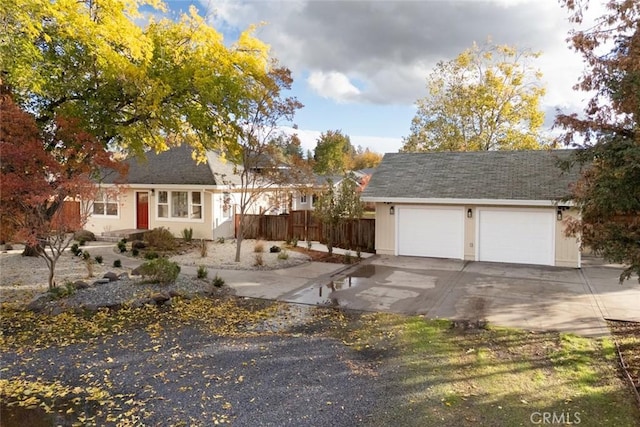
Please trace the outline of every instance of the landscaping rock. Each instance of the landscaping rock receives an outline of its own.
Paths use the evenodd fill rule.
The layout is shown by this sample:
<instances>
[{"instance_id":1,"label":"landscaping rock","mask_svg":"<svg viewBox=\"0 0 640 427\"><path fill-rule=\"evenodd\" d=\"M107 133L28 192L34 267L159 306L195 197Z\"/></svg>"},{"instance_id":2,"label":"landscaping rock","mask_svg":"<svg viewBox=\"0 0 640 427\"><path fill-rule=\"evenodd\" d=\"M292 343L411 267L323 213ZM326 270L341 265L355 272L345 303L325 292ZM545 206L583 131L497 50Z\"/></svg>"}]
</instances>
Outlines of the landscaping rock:
<instances>
[{"instance_id":1,"label":"landscaping rock","mask_svg":"<svg viewBox=\"0 0 640 427\"><path fill-rule=\"evenodd\" d=\"M75 282L74 281L73 285L76 290L89 288L89 284L83 281L79 280Z\"/></svg>"},{"instance_id":2,"label":"landscaping rock","mask_svg":"<svg viewBox=\"0 0 640 427\"><path fill-rule=\"evenodd\" d=\"M131 271L131 276L141 276L142 274L140 265L139 267L135 268Z\"/></svg>"},{"instance_id":3,"label":"landscaping rock","mask_svg":"<svg viewBox=\"0 0 640 427\"><path fill-rule=\"evenodd\" d=\"M27 309L31 311L38 312L43 311L49 301L51 301L51 297L48 293L44 293L37 296L32 299L27 306Z\"/></svg>"},{"instance_id":4,"label":"landscaping rock","mask_svg":"<svg viewBox=\"0 0 640 427\"><path fill-rule=\"evenodd\" d=\"M92 284L92 286L96 286L106 284L111 282L112 281L107 278L96 279Z\"/></svg>"},{"instance_id":5,"label":"landscaping rock","mask_svg":"<svg viewBox=\"0 0 640 427\"><path fill-rule=\"evenodd\" d=\"M117 274L112 272L108 272L103 275L103 278L109 279L111 282L119 280L119 278Z\"/></svg>"},{"instance_id":6,"label":"landscaping rock","mask_svg":"<svg viewBox=\"0 0 640 427\"><path fill-rule=\"evenodd\" d=\"M275 246L275 245L270 248L270 253L277 253L281 252L281 248L279 246Z\"/></svg>"},{"instance_id":7,"label":"landscaping rock","mask_svg":"<svg viewBox=\"0 0 640 427\"><path fill-rule=\"evenodd\" d=\"M125 272L118 274L118 279L121 280L128 280L129 278L129 274Z\"/></svg>"},{"instance_id":8,"label":"landscaping rock","mask_svg":"<svg viewBox=\"0 0 640 427\"><path fill-rule=\"evenodd\" d=\"M162 305L163 304L171 299L171 297L168 293L164 292L161 292L151 295L150 299L158 305Z\"/></svg>"}]
</instances>

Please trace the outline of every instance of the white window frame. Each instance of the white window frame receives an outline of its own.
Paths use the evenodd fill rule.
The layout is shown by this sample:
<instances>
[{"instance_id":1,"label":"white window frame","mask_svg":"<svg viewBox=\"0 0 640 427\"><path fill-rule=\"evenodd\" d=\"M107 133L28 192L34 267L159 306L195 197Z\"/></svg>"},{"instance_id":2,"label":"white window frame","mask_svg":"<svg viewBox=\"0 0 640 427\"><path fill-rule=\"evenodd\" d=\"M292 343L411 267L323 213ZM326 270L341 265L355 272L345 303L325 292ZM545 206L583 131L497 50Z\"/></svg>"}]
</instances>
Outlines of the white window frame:
<instances>
[{"instance_id":1,"label":"white window frame","mask_svg":"<svg viewBox=\"0 0 640 427\"><path fill-rule=\"evenodd\" d=\"M119 198L115 195L110 195L107 191L99 190L92 202L91 213L92 217L105 218L109 218L114 219L120 217L120 213ZM103 208L102 213L96 213L95 210L98 203L102 204ZM115 205L116 209L115 214L110 214L108 207L110 205Z\"/></svg>"},{"instance_id":2,"label":"white window frame","mask_svg":"<svg viewBox=\"0 0 640 427\"><path fill-rule=\"evenodd\" d=\"M197 222L204 222L204 195L203 191L197 190L166 189L166 190L157 190L156 207L155 212L157 220L168 221ZM187 193L187 209L186 216L174 216L174 197L177 197L175 193ZM166 206L167 216L163 217L159 215L159 210L161 206ZM199 194L200 199L200 203L193 203L194 194ZM160 198L161 193L166 193L166 202L160 202L161 196ZM199 211L199 217L194 216L196 211Z\"/></svg>"},{"instance_id":3,"label":"white window frame","mask_svg":"<svg viewBox=\"0 0 640 427\"><path fill-rule=\"evenodd\" d=\"M307 202L307 196L308 195L304 194L300 196L300 204L306 204Z\"/></svg>"}]
</instances>

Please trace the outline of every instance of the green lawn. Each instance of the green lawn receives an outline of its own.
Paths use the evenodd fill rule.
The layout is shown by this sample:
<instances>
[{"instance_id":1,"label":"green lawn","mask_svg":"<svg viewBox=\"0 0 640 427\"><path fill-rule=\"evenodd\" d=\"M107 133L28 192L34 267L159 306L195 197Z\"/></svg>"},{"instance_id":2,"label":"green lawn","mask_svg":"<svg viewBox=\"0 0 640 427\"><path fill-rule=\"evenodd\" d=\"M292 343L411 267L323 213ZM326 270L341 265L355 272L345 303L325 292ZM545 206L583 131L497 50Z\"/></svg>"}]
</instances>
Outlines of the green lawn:
<instances>
[{"instance_id":1,"label":"green lawn","mask_svg":"<svg viewBox=\"0 0 640 427\"><path fill-rule=\"evenodd\" d=\"M628 385L620 379L613 343L607 339L590 339L555 333L540 333L500 328L461 331L452 328L449 321L426 321L421 318L382 314L366 315L347 336L354 347L363 351L387 351L393 355L383 363L397 367L398 381L390 395L392 409L376 417L376 425L429 426L509 426L555 424L578 424L584 426L640 426L640 411Z\"/></svg>"}]
</instances>

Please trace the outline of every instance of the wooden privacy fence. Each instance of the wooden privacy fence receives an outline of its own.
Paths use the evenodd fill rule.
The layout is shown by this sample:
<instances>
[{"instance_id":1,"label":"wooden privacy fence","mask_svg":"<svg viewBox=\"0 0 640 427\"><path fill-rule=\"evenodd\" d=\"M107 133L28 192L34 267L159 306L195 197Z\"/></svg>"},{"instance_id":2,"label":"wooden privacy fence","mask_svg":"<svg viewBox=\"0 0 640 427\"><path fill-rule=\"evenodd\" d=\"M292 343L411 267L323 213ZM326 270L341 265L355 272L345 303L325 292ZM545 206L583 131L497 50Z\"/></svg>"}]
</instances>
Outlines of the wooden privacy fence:
<instances>
[{"instance_id":1,"label":"wooden privacy fence","mask_svg":"<svg viewBox=\"0 0 640 427\"><path fill-rule=\"evenodd\" d=\"M294 239L305 241L319 241L326 244L329 232L329 226L324 224L309 211L303 210L299 211L293 211L289 214L283 215L245 215L243 238L273 240L282 240L286 241ZM375 244L375 219L370 218L355 220L347 220L334 228L334 247L338 247L369 252L374 252ZM238 213L235 217L235 226L236 238L240 219Z\"/></svg>"}]
</instances>

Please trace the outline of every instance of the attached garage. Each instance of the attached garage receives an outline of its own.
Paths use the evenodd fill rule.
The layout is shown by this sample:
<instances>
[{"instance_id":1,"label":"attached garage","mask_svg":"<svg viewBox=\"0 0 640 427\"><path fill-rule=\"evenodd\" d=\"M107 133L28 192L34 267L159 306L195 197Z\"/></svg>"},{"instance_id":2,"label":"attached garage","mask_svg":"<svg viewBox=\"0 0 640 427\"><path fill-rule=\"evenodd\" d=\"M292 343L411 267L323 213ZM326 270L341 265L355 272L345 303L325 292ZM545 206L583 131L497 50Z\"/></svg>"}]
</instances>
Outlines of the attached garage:
<instances>
[{"instance_id":1,"label":"attached garage","mask_svg":"<svg viewBox=\"0 0 640 427\"><path fill-rule=\"evenodd\" d=\"M555 211L550 209L500 209L478 208L477 245L477 260L482 261L545 265L555 265Z\"/></svg>"},{"instance_id":2,"label":"attached garage","mask_svg":"<svg viewBox=\"0 0 640 427\"><path fill-rule=\"evenodd\" d=\"M463 209L459 207L404 207L398 207L397 217L398 237L398 255L464 259L464 218Z\"/></svg>"}]
</instances>

